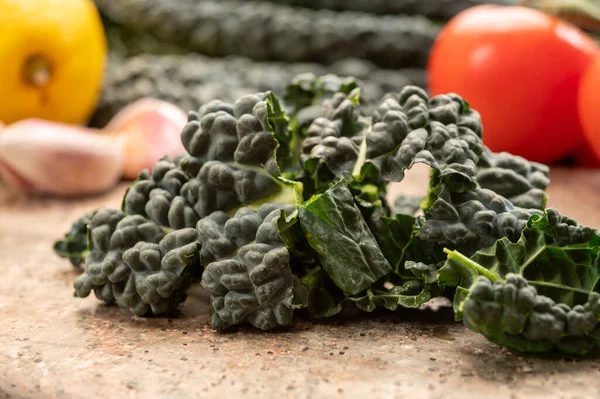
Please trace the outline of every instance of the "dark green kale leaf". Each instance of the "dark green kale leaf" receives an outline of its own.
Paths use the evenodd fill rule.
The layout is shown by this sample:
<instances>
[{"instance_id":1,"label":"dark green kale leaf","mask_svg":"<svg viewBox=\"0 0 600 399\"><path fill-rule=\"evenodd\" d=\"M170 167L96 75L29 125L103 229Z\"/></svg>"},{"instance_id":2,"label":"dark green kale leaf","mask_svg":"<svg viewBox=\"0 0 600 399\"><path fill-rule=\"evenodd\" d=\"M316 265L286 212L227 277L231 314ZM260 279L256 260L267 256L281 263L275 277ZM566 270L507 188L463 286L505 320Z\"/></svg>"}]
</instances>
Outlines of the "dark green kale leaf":
<instances>
[{"instance_id":1,"label":"dark green kale leaf","mask_svg":"<svg viewBox=\"0 0 600 399\"><path fill-rule=\"evenodd\" d=\"M382 214L381 208L374 211L367 219L368 224L376 239L382 252L395 271L387 278L397 287L406 284L413 288L418 287L428 292L430 297L438 295L440 291L437 281L437 272L442 265L446 256L443 252L443 248L434 243L424 241L419 238L419 230L424 222L423 218L397 213L395 217L388 217Z\"/></svg>"},{"instance_id":2,"label":"dark green kale leaf","mask_svg":"<svg viewBox=\"0 0 600 399\"><path fill-rule=\"evenodd\" d=\"M423 199L421 196L409 195L400 195L394 199L393 205L393 209L395 214L401 214L414 216L421 208L421 203Z\"/></svg>"},{"instance_id":3,"label":"dark green kale leaf","mask_svg":"<svg viewBox=\"0 0 600 399\"><path fill-rule=\"evenodd\" d=\"M308 175L314 183L316 193L321 188L341 178L350 179L359 155L359 150L368 126L368 120L360 115L358 107L360 89L356 88L348 94L341 92L336 93L329 99L323 102L320 108L322 115L315 119L308 128L303 139L301 161Z\"/></svg>"},{"instance_id":4,"label":"dark green kale leaf","mask_svg":"<svg viewBox=\"0 0 600 399\"><path fill-rule=\"evenodd\" d=\"M525 278L517 274L509 273L501 280L493 282L485 276L478 276L468 291L464 300L460 305L464 323L466 327L485 336L489 341L523 352L545 352L555 349L570 354L584 354L594 346L600 346L600 295L594 291L580 304L573 306L563 303L558 303L548 297L538 293L537 286L533 285Z\"/></svg>"},{"instance_id":5,"label":"dark green kale leaf","mask_svg":"<svg viewBox=\"0 0 600 399\"><path fill-rule=\"evenodd\" d=\"M475 189L475 190L459 193L444 190L425 214L425 221L419 231L419 238L423 241L433 243L451 249L460 251L468 256L470 256L480 249L492 246L498 239L505 238L510 242L517 242L531 215L543 213L535 209L524 209L513 206L509 201L490 190L484 189Z\"/></svg>"},{"instance_id":6,"label":"dark green kale leaf","mask_svg":"<svg viewBox=\"0 0 600 399\"><path fill-rule=\"evenodd\" d=\"M198 230L202 246L201 257L205 270L202 277L202 285L211 296L212 325L215 330L223 330L246 322L258 328L266 330L290 324L296 307L294 300L294 290L295 280L290 265L290 250L288 242L285 238L286 232L297 223L297 211L294 205L286 205L265 204L256 212L247 208L240 208L233 218L222 212L214 213L198 222Z\"/></svg>"},{"instance_id":7,"label":"dark green kale leaf","mask_svg":"<svg viewBox=\"0 0 600 399\"><path fill-rule=\"evenodd\" d=\"M524 208L545 209L547 198L546 189L549 184L549 168L545 165L528 161L521 157L504 152L495 154L486 148L480 158L477 173L477 181L482 188L489 189L508 199L513 205Z\"/></svg>"},{"instance_id":8,"label":"dark green kale leaf","mask_svg":"<svg viewBox=\"0 0 600 399\"><path fill-rule=\"evenodd\" d=\"M312 73L304 73L294 77L285 88L285 92L283 98L286 105L289 109L294 121L296 128L303 130L316 119L323 116L322 104L338 93L348 95L355 89L359 87L358 81L351 77L341 77L332 74L328 74L321 76L316 76Z\"/></svg>"},{"instance_id":9,"label":"dark green kale leaf","mask_svg":"<svg viewBox=\"0 0 600 399\"><path fill-rule=\"evenodd\" d=\"M298 169L296 156L293 151L294 141L293 133L288 127L288 119L275 96L269 92L243 96L232 105L217 100L202 106L198 112L190 112L188 121L181 134L183 145L190 154L174 162L163 160L156 164L151 174L143 172L126 193L123 203L125 213L141 215L162 226L174 229L195 226L198 220L218 210L228 211L244 205L260 202L288 203L301 201L302 183L288 181L282 174L295 164Z\"/></svg>"},{"instance_id":10,"label":"dark green kale leaf","mask_svg":"<svg viewBox=\"0 0 600 399\"><path fill-rule=\"evenodd\" d=\"M156 224L174 229L178 229L195 226L199 218L197 214L192 207L192 203L188 202L183 195L186 191L191 177L181 169L179 164L166 159L162 159L154 165L151 174L147 171L141 172L138 178L128 189L123 199L122 208L125 213L132 215L142 215Z\"/></svg>"},{"instance_id":11,"label":"dark green kale leaf","mask_svg":"<svg viewBox=\"0 0 600 399\"><path fill-rule=\"evenodd\" d=\"M319 255L323 268L338 287L345 292L351 294L356 294L366 289L382 277L391 272L392 268L380 249L374 236L354 201L354 198L345 180L335 184L324 193L316 196L303 204L300 208L299 215L302 228L310 245Z\"/></svg>"},{"instance_id":12,"label":"dark green kale leaf","mask_svg":"<svg viewBox=\"0 0 600 399\"><path fill-rule=\"evenodd\" d=\"M190 156L185 162L202 165L195 178L191 180L187 187L186 198L194 204L194 208L199 217L204 217L218 210L228 210L256 202L290 203L301 200L302 185L287 180L279 175L293 166L295 158L293 133L289 131L287 117L281 108L277 99L271 92L243 96L233 104L214 101L201 107L198 113L190 113L189 121L182 133L182 141Z\"/></svg>"},{"instance_id":13,"label":"dark green kale leaf","mask_svg":"<svg viewBox=\"0 0 600 399\"><path fill-rule=\"evenodd\" d=\"M447 250L448 258L443 268L438 273L439 285L460 287L455 298L455 308L458 318L462 317L459 310L466 292L481 274L493 281L500 281L511 273L520 275L527 279L530 285L535 286L539 294L546 296L559 303L570 307L585 304L591 292L600 292L600 275L598 270L600 247L600 237L595 230L575 224L571 219L563 217L554 209L550 208L542 215L532 215L517 242L513 242L506 237L501 238L491 246L478 251L470 258L459 252Z\"/></svg>"},{"instance_id":14,"label":"dark green kale leaf","mask_svg":"<svg viewBox=\"0 0 600 399\"><path fill-rule=\"evenodd\" d=\"M351 77L342 77L332 74L328 74L321 76L316 76L312 73L305 73L294 76L286 87L284 95L284 100L287 106L291 107L293 113L310 106L316 105L328 98L339 92L348 94L359 86L355 78Z\"/></svg>"},{"instance_id":15,"label":"dark green kale leaf","mask_svg":"<svg viewBox=\"0 0 600 399\"><path fill-rule=\"evenodd\" d=\"M94 212L87 213L73 223L70 231L66 233L63 239L55 241L53 248L55 252L59 257L68 259L74 267L79 267L83 266L87 252L88 243L87 242L87 228L93 216Z\"/></svg>"},{"instance_id":16,"label":"dark green kale leaf","mask_svg":"<svg viewBox=\"0 0 600 399\"><path fill-rule=\"evenodd\" d=\"M157 243L166 235L161 228L155 224L138 215L128 216L116 209L104 208L97 211L92 218L88 226L88 240L89 244L85 272L75 282L75 297L87 297L93 289L98 298L108 303L115 303L114 288L123 290L125 281L129 274L127 267L122 260L122 253L140 241ZM113 284L120 284L118 288Z\"/></svg>"},{"instance_id":17,"label":"dark green kale leaf","mask_svg":"<svg viewBox=\"0 0 600 399\"><path fill-rule=\"evenodd\" d=\"M373 125L367 136L363 147L364 159L381 159L382 176L389 181L402 181L405 171L417 163L423 163L428 165L439 173L439 178L450 189L458 192L472 189L476 187L477 164L482 150L482 129L479 114L470 108L467 102L457 94L441 95L430 98L422 88L408 86L396 95L388 95L373 116Z\"/></svg>"},{"instance_id":18,"label":"dark green kale leaf","mask_svg":"<svg viewBox=\"0 0 600 399\"><path fill-rule=\"evenodd\" d=\"M443 253L440 247L436 252L429 243L422 241L419 237L419 231L422 221L418 218L413 217L409 215L398 214L394 217L383 216L380 212L374 212L367 221L370 229L375 237L382 252L397 274L406 276L404 266L405 261L416 261L420 262L433 263L440 260Z\"/></svg>"},{"instance_id":19,"label":"dark green kale leaf","mask_svg":"<svg viewBox=\"0 0 600 399\"><path fill-rule=\"evenodd\" d=\"M167 313L175 309L186 297L186 291L192 281L197 279L200 275L200 268L199 255L200 247L197 230L192 228L184 228L167 234L158 244L143 242L139 242L133 247L123 253L123 261L131 271L127 286L121 297L116 297L118 305L125 304L133 314L142 315L150 312L155 315Z\"/></svg>"},{"instance_id":20,"label":"dark green kale leaf","mask_svg":"<svg viewBox=\"0 0 600 399\"><path fill-rule=\"evenodd\" d=\"M104 208L96 212L89 225L89 250L86 260L85 272L75 280L75 297L87 297L92 290L98 298L109 304L114 303L136 315L159 314L170 312L185 298L185 292L193 275L199 275L199 244L196 230L189 228L180 229L166 235L160 227L139 215L128 216L118 210Z\"/></svg>"},{"instance_id":21,"label":"dark green kale leaf","mask_svg":"<svg viewBox=\"0 0 600 399\"><path fill-rule=\"evenodd\" d=\"M378 308L384 308L395 312L399 307L412 308L417 308L422 304L428 301L432 296L423 281L416 279L408 279L404 280L395 278L395 283L383 279L373 284L368 288L354 295L345 293L332 281L321 267L317 267L299 279L299 285L307 291L306 308L310 316L316 318L326 318L341 314L351 314L358 311L372 312Z\"/></svg>"},{"instance_id":22,"label":"dark green kale leaf","mask_svg":"<svg viewBox=\"0 0 600 399\"><path fill-rule=\"evenodd\" d=\"M380 181L402 181L405 171L417 163L425 163L435 170L437 175L432 190L432 202L444 186L457 193L477 188L477 165L483 149L480 117L460 96L453 94L429 98L426 92L418 87L407 86L398 94L385 96L370 121L358 110L360 90L356 88L348 94L344 92L335 93L320 105L326 111L314 119L306 131L302 144L303 153L302 157L304 169L316 186L315 192L340 179L381 186Z\"/></svg>"},{"instance_id":23,"label":"dark green kale leaf","mask_svg":"<svg viewBox=\"0 0 600 399\"><path fill-rule=\"evenodd\" d=\"M209 161L219 161L230 164L236 164L266 169L276 175L280 167L283 169L287 160L283 155L291 156L290 141L288 126L288 119L274 94L270 92L242 96L234 103L230 104L217 100L208 103L199 108L199 112L189 112L189 121L182 131L182 143L197 165ZM289 148L281 148L279 159L276 153L281 144Z\"/></svg>"}]
</instances>

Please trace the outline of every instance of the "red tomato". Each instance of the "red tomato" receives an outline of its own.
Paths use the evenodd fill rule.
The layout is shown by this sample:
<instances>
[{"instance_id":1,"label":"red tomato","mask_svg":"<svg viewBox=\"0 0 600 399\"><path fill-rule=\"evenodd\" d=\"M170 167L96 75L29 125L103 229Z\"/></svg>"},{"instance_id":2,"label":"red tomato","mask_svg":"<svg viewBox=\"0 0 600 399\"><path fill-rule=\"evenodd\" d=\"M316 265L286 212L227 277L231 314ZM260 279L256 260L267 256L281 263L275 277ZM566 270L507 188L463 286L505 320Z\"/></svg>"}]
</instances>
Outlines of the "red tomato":
<instances>
[{"instance_id":1,"label":"red tomato","mask_svg":"<svg viewBox=\"0 0 600 399\"><path fill-rule=\"evenodd\" d=\"M455 92L461 95L481 114L484 130L484 143L495 151L507 151L535 161L548 163L556 161L572 152L581 145L584 139L577 109L577 98L579 83L582 75L594 58L597 48L593 40L572 25L533 9L514 6L478 6L467 10L457 16L444 28L434 46L428 66L430 90L432 94Z\"/></svg>"},{"instance_id":2,"label":"red tomato","mask_svg":"<svg viewBox=\"0 0 600 399\"><path fill-rule=\"evenodd\" d=\"M591 166L600 167L600 72L600 56L598 56L585 73L582 79L580 87L578 104L579 108L579 114L585 136L587 140L586 148L589 152L593 152L594 156L580 157L579 162L586 166Z\"/></svg>"}]
</instances>

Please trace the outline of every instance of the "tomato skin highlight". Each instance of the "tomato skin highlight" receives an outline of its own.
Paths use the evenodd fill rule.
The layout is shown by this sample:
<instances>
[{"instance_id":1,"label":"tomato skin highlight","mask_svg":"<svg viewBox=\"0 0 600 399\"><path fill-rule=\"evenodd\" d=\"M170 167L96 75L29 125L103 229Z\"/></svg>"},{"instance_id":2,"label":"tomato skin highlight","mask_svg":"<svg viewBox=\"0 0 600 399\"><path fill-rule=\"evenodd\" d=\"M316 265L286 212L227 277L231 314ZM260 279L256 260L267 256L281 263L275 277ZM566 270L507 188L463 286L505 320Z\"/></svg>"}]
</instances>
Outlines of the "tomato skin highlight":
<instances>
[{"instance_id":1,"label":"tomato skin highlight","mask_svg":"<svg viewBox=\"0 0 600 399\"><path fill-rule=\"evenodd\" d=\"M579 83L584 72L593 60L597 50L595 42L583 32L574 26L536 10L523 7L485 5L471 8L456 16L442 31L432 50L428 66L429 80L429 90L433 95L452 92L460 94L481 114L484 130L484 143L494 151L507 151L537 162L552 163L570 154L583 144L584 138L578 115L577 102Z\"/></svg>"},{"instance_id":2,"label":"tomato skin highlight","mask_svg":"<svg viewBox=\"0 0 600 399\"><path fill-rule=\"evenodd\" d=\"M599 54L583 76L581 83L578 102L580 119L582 124L586 140L585 152L589 153L587 157L581 156L579 160L579 164L585 167L591 167L600 168L600 56ZM589 155L593 152L594 156Z\"/></svg>"}]
</instances>

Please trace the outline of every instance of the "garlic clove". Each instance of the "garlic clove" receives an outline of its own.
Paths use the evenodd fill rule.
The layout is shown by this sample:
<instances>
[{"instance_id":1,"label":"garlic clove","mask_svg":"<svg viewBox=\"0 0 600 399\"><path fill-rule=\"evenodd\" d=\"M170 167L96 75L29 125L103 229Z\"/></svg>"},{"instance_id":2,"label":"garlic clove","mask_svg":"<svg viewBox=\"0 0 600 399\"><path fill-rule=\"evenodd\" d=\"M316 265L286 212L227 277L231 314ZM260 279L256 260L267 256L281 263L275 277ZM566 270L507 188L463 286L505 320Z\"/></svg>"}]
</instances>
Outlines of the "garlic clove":
<instances>
[{"instance_id":1,"label":"garlic clove","mask_svg":"<svg viewBox=\"0 0 600 399\"><path fill-rule=\"evenodd\" d=\"M49 194L65 196L87 195L102 192L114 186L121 177L125 141L120 137L103 136L91 129L38 119L28 119L4 127L0 134L0 175L13 188L23 192L34 194Z\"/></svg>"},{"instance_id":2,"label":"garlic clove","mask_svg":"<svg viewBox=\"0 0 600 399\"><path fill-rule=\"evenodd\" d=\"M124 168L124 177L128 179L135 179L142 170L151 168L157 161L166 156L172 158L185 152L180 136L183 128L187 122L187 114L180 108L167 102L151 98L144 98L130 104L119 112L104 129L110 134L126 138Z\"/></svg>"}]
</instances>

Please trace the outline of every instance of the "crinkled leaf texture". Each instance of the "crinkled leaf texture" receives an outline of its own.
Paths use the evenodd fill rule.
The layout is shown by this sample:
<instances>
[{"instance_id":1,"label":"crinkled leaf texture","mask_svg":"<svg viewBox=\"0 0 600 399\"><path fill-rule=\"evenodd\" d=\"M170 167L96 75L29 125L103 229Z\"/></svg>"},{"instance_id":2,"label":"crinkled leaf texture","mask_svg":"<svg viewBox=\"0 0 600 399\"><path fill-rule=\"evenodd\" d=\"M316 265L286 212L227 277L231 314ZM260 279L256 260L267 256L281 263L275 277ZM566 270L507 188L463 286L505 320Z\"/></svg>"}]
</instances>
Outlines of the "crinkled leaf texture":
<instances>
[{"instance_id":1,"label":"crinkled leaf texture","mask_svg":"<svg viewBox=\"0 0 600 399\"><path fill-rule=\"evenodd\" d=\"M419 230L419 238L423 241L437 244L453 250L457 250L468 256L473 255L476 251L493 245L497 240L504 238L510 242L516 242L530 217L535 214L542 214L542 211L515 207L506 199L490 190L484 189L475 189L475 190L459 193L444 190L425 214L425 221Z\"/></svg>"},{"instance_id":2,"label":"crinkled leaf texture","mask_svg":"<svg viewBox=\"0 0 600 399\"><path fill-rule=\"evenodd\" d=\"M398 281L395 286L384 285L384 280L379 281L368 288L354 295L345 293L337 287L322 268L317 267L301 278L298 285L297 291L304 291L305 305L310 316L317 318L327 318L343 313L352 313L357 310L371 312L379 308L395 311L400 307L411 308L417 308L431 298L431 293L424 285L422 281L414 280Z\"/></svg>"},{"instance_id":3,"label":"crinkled leaf texture","mask_svg":"<svg viewBox=\"0 0 600 399\"><path fill-rule=\"evenodd\" d=\"M481 121L478 113L472 110L459 95L442 95L430 98L424 90L408 85L398 94L385 96L370 121L361 114L358 107L360 91L355 89L349 93L337 92L322 104L324 112L311 123L302 142L304 167L318 189L341 178L368 182L375 168L377 175L388 181L402 181L405 171L417 163L425 163L438 172L440 181L451 190L461 192L477 187L476 175L479 158L483 150Z\"/></svg>"},{"instance_id":4,"label":"crinkled leaf texture","mask_svg":"<svg viewBox=\"0 0 600 399\"><path fill-rule=\"evenodd\" d=\"M537 286L530 283L521 275L508 273L503 280L493 282L485 276L478 276L467 293L465 299L461 304L464 324L468 328L483 335L492 342L523 352L545 352L555 349L570 354L584 354L594 346L600 346L600 295L593 291L582 304L573 306L555 301L548 297L538 293Z\"/></svg>"},{"instance_id":5,"label":"crinkled leaf texture","mask_svg":"<svg viewBox=\"0 0 600 399\"><path fill-rule=\"evenodd\" d=\"M324 116L323 104L337 93L341 93L347 95L355 89L359 87L358 82L353 77L340 77L332 74L328 74L323 76L316 76L311 73L306 73L295 76L286 87L283 99L294 117L294 123L298 129L302 130L313 122L316 118Z\"/></svg>"},{"instance_id":6,"label":"crinkled leaf texture","mask_svg":"<svg viewBox=\"0 0 600 399\"><path fill-rule=\"evenodd\" d=\"M493 191L509 200L513 205L524 208L545 209L547 198L546 189L549 184L549 167L535 162L530 162L523 158L506 152L494 153L486 148L479 160L477 175L477 180L480 186Z\"/></svg>"},{"instance_id":7,"label":"crinkled leaf texture","mask_svg":"<svg viewBox=\"0 0 600 399\"><path fill-rule=\"evenodd\" d=\"M598 271L598 255L600 251L600 238L595 230L579 225L571 219L560 215L555 209L550 208L542 215L532 216L517 242L512 242L506 238L501 238L491 246L480 250L469 258L457 251L448 251L448 259L438 274L438 282L443 286L459 286L454 302L457 317L461 318L461 307L467 291L480 274L493 281L500 281L509 273L517 274L527 279L530 285L536 287L538 293L550 298L557 303L571 307L585 303L591 293L600 291L600 275Z\"/></svg>"},{"instance_id":8,"label":"crinkled leaf texture","mask_svg":"<svg viewBox=\"0 0 600 399\"><path fill-rule=\"evenodd\" d=\"M53 248L56 254L61 257L69 260L73 266L78 267L83 266L87 252L87 228L93 216L94 212L90 212L74 222L69 232L67 232L61 240L57 240L54 245Z\"/></svg>"},{"instance_id":9,"label":"crinkled leaf texture","mask_svg":"<svg viewBox=\"0 0 600 399\"><path fill-rule=\"evenodd\" d=\"M361 155L355 173L361 168L363 159L379 160L381 164L381 174L387 181L402 181L405 171L417 163L425 163L438 172L443 183L453 191L465 191L476 187L477 164L483 147L481 121L478 113L470 108L464 99L454 94L437 96L429 98L425 91L417 87L407 86L399 94L386 96L373 116L372 126L366 136Z\"/></svg>"},{"instance_id":10,"label":"crinkled leaf texture","mask_svg":"<svg viewBox=\"0 0 600 399\"><path fill-rule=\"evenodd\" d=\"M199 112L189 112L189 120L181 134L182 142L189 155L175 161L163 160L156 164L151 173L143 171L126 193L122 209L128 214L143 215L159 225L175 229L194 227L200 219L220 210L227 211L246 205L259 206L263 202L290 203L301 201L303 184L284 179L282 172L297 165L294 144L293 132L288 128L288 119L275 96L268 92L243 96L233 104L213 101L201 107Z\"/></svg>"},{"instance_id":11,"label":"crinkled leaf texture","mask_svg":"<svg viewBox=\"0 0 600 399\"><path fill-rule=\"evenodd\" d=\"M122 211L104 208L95 213L89 225L90 246L86 261L85 272L75 280L75 297L87 297L93 289L98 298L110 304L114 303L136 315L161 314L173 311L186 297L185 292L193 276L200 273L198 234L195 229L186 228L165 234L160 227L138 215L126 216Z\"/></svg>"},{"instance_id":12,"label":"crinkled leaf texture","mask_svg":"<svg viewBox=\"0 0 600 399\"><path fill-rule=\"evenodd\" d=\"M341 178L350 179L359 157L360 146L364 139L369 123L368 119L361 115L358 107L360 93L360 89L356 88L348 94L341 92L336 93L330 98L324 101L320 107L321 115L312 122L306 131L302 144L302 153L301 158L304 169L314 184L314 191L318 192L325 187Z\"/></svg>"},{"instance_id":13,"label":"crinkled leaf texture","mask_svg":"<svg viewBox=\"0 0 600 399\"><path fill-rule=\"evenodd\" d=\"M392 268L381 251L373 235L356 204L348 186L343 180L330 187L325 193L316 196L302 205L299 212L301 225L309 243L319 255L323 268L338 287L345 292L351 294L356 294L366 289L377 280L391 272Z\"/></svg>"},{"instance_id":14,"label":"crinkled leaf texture","mask_svg":"<svg viewBox=\"0 0 600 399\"><path fill-rule=\"evenodd\" d=\"M167 159L163 159L155 164L151 172L143 171L138 178L128 189L123 199L122 210L129 215L140 215L146 217L156 224L174 229L179 229L189 227L195 227L199 217L193 208L194 201L189 201L189 184L191 176L182 170L178 162L174 162Z\"/></svg>"},{"instance_id":15,"label":"crinkled leaf texture","mask_svg":"<svg viewBox=\"0 0 600 399\"><path fill-rule=\"evenodd\" d=\"M256 212L248 208L240 208L232 218L222 212L216 212L198 222L198 229L202 246L201 260L205 267L201 283L211 296L212 326L217 330L223 330L239 324L248 323L260 329L266 330L291 324L295 306L293 289L295 281L290 265L290 253L288 243L284 238L285 234L297 221L297 208L292 205L281 205L265 204Z\"/></svg>"},{"instance_id":16,"label":"crinkled leaf texture","mask_svg":"<svg viewBox=\"0 0 600 399\"><path fill-rule=\"evenodd\" d=\"M232 104L216 100L203 105L197 112L191 112L180 137L188 154L176 159L161 159L151 171L143 171L125 194L121 211L103 209L76 225L55 250L75 263L87 252L85 272L75 281L76 296L88 296L92 291L106 303L115 303L137 315L163 314L172 311L185 297L185 291L192 280L199 278L210 295L213 327L220 330L247 323L264 330L290 325L295 309L306 308L313 317L327 317L344 312L369 311L379 308L417 307L439 293L441 285L456 287L455 303L458 317L473 308L470 328L505 341L508 333L533 341L531 334L478 320L477 306L499 302L497 297L476 302L477 295L470 291L481 275L501 282L509 272L527 278L537 297L551 297L566 312L589 312L588 294L599 290L596 263L600 242L595 232L549 210L544 214L548 168L508 154L494 154L483 146L480 116L456 93L431 97L422 89L411 86L384 97L370 117L360 109L360 88L356 79L305 74L296 78L287 88L285 99L290 117L272 92L244 95ZM406 170L421 162L432 168L429 192L418 204L414 198L399 205L406 214L394 214L386 200L386 183L403 180ZM577 327L567 317L561 337ZM524 316L533 324L538 308ZM555 346L572 340L547 339ZM425 216L414 216L419 206L425 211ZM589 343L590 329L584 329Z\"/></svg>"},{"instance_id":17,"label":"crinkled leaf texture","mask_svg":"<svg viewBox=\"0 0 600 399\"><path fill-rule=\"evenodd\" d=\"M355 78L349 77L341 77L331 74L321 76L317 76L312 73L305 73L295 76L286 87L284 95L284 99L287 105L292 108L293 113L311 106L316 105L326 99L339 92L347 94L359 86Z\"/></svg>"}]
</instances>

